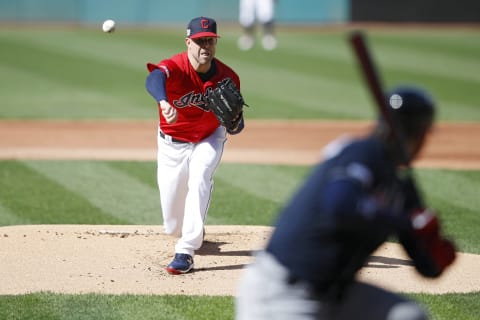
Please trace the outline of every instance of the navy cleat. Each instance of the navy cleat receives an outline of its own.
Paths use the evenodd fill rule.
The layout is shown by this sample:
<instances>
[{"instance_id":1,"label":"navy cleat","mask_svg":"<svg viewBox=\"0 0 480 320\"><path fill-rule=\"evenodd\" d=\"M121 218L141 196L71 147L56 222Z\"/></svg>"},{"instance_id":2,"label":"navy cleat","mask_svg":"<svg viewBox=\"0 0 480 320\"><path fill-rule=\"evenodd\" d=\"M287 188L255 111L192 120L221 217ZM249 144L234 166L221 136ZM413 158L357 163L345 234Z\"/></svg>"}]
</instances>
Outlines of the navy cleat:
<instances>
[{"instance_id":1,"label":"navy cleat","mask_svg":"<svg viewBox=\"0 0 480 320\"><path fill-rule=\"evenodd\" d=\"M176 253L174 258L170 264L166 267L166 271L170 274L175 275L183 274L187 273L192 270L194 266L194 262L192 256L188 254Z\"/></svg>"}]
</instances>

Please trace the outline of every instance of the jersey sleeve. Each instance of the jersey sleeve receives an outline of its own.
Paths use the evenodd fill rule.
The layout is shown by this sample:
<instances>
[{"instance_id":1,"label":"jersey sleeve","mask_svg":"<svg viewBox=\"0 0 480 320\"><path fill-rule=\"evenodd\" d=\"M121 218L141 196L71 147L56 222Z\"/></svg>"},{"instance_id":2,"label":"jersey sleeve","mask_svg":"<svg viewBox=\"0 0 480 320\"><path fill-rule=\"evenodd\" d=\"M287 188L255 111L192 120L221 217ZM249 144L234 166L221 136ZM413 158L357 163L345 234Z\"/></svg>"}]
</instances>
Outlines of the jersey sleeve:
<instances>
[{"instance_id":1,"label":"jersey sleeve","mask_svg":"<svg viewBox=\"0 0 480 320\"><path fill-rule=\"evenodd\" d=\"M166 76L166 78L170 78L173 74L178 73L175 71L180 68L174 60L175 56L174 58L165 59L161 61L156 64L150 62L146 64L147 70L150 72L157 69L161 70Z\"/></svg>"},{"instance_id":2,"label":"jersey sleeve","mask_svg":"<svg viewBox=\"0 0 480 320\"><path fill-rule=\"evenodd\" d=\"M167 100L166 90L165 86L166 76L160 69L154 69L147 77L145 85L147 90L150 94L155 100L157 102L164 100Z\"/></svg>"}]
</instances>

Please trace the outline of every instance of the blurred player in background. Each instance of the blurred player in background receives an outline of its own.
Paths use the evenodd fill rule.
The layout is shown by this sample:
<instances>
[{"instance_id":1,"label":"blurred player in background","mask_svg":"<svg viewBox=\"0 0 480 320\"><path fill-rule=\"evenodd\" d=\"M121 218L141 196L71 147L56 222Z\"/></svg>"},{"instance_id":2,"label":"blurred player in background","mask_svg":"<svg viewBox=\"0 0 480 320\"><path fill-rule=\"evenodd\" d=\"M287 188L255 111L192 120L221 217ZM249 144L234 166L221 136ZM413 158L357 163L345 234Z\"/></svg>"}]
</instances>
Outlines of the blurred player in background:
<instances>
[{"instance_id":1,"label":"blurred player in background","mask_svg":"<svg viewBox=\"0 0 480 320\"><path fill-rule=\"evenodd\" d=\"M418 271L425 277L438 277L455 258L454 244L441 235L439 222L433 211L422 207L420 198L411 179L404 178L401 174L403 168L415 158L421 149L433 123L435 109L433 99L425 92L415 87L399 87L388 95L389 106L395 123L404 140L400 144L392 135L389 126L381 119L367 137L332 144L327 148L329 154L321 164L314 169L303 185L279 215L272 235L265 249L256 255L255 260L245 271L240 283L236 304L236 320L321 319L418 320L427 318L427 314L419 305L403 297L372 285L360 282L355 279L356 272L366 265L371 254L391 236L396 236L409 255Z\"/></svg>"},{"instance_id":2,"label":"blurred player in background","mask_svg":"<svg viewBox=\"0 0 480 320\"><path fill-rule=\"evenodd\" d=\"M189 22L185 40L186 50L156 64L148 63L147 67L150 72L146 80L146 88L158 105L160 121L158 131L157 175L165 233L179 237L175 250L175 256L166 269L168 273L176 275L190 272L194 266L194 252L202 246L204 234L204 225L213 187L213 176L221 160L227 133L236 134L244 129L243 114L237 127L231 130L221 126L215 115L208 108L205 101L206 92L216 87L219 82L229 78L240 88L239 76L229 67L215 57L218 36L216 20L205 17L198 17Z\"/></svg>"},{"instance_id":3,"label":"blurred player in background","mask_svg":"<svg viewBox=\"0 0 480 320\"><path fill-rule=\"evenodd\" d=\"M239 20L240 24L243 29L243 35L238 39L238 48L245 51L252 49L255 43L256 38L255 33L256 24L258 23L262 29L263 33L261 42L264 49L269 51L275 49L277 45L277 40L274 33L274 12L275 0L240 0L239 5Z\"/></svg>"}]
</instances>

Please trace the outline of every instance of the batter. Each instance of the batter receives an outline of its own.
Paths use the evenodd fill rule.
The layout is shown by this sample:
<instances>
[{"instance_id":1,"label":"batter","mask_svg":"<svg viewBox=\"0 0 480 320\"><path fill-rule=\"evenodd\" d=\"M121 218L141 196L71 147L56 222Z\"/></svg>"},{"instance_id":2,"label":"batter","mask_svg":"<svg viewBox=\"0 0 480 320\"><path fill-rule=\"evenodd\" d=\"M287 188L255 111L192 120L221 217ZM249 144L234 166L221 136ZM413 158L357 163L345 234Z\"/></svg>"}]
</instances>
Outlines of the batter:
<instances>
[{"instance_id":1,"label":"batter","mask_svg":"<svg viewBox=\"0 0 480 320\"><path fill-rule=\"evenodd\" d=\"M240 283L236 304L236 319L269 320L273 319L334 320L358 319L381 320L425 320L428 316L422 307L406 298L375 286L357 281L354 275L367 263L370 256L381 244L392 236L396 236L412 260L417 270L426 277L438 277L453 261L456 255L453 244L442 236L438 220L431 210L424 208L412 180L403 178L401 169L413 159L421 149L432 124L435 110L433 101L424 91L414 87L398 87L389 94L389 106L399 130L405 138L401 143L392 137L388 126L381 119L371 134L365 137L328 146L329 154L325 161L314 169L303 185L279 215L272 235L265 249L258 254L253 264L248 267Z\"/></svg>"},{"instance_id":2,"label":"batter","mask_svg":"<svg viewBox=\"0 0 480 320\"><path fill-rule=\"evenodd\" d=\"M174 275L186 273L194 268L194 252L201 247L204 235L204 225L210 202L213 185L213 177L222 157L227 131L219 122L213 113L206 107L205 96L207 90L216 87L219 82L229 78L240 88L239 76L229 67L215 57L218 38L216 21L211 18L199 17L191 20L187 28L187 35L185 39L187 50L177 54L156 64L148 63L147 67L150 72L146 80L146 89L154 98L158 105L159 113L157 168L157 176L165 233L179 237L175 247L175 257L166 268L167 272ZM244 129L243 115L237 127L227 132L236 135Z\"/></svg>"}]
</instances>

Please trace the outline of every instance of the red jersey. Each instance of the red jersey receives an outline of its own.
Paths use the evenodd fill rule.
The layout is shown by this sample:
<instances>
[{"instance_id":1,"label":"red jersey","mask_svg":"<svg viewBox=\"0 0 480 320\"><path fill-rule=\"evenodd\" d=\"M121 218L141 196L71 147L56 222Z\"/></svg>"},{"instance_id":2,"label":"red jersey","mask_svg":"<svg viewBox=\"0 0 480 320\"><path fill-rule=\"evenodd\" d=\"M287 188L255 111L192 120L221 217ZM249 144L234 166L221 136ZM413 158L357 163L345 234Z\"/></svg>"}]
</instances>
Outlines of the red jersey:
<instances>
[{"instance_id":1,"label":"red jersey","mask_svg":"<svg viewBox=\"0 0 480 320\"><path fill-rule=\"evenodd\" d=\"M160 69L166 76L166 91L168 102L177 109L178 119L174 124L168 124L165 119L158 104L160 121L159 119L160 128L164 133L180 140L192 142L196 143L211 135L217 129L220 124L214 114L207 109L204 99L205 94L208 88L215 88L218 82L230 77L240 89L240 81L238 75L229 67L214 57L217 72L207 81L203 83L200 77L189 62L187 53L186 51L175 55L168 59L163 60L156 64L148 63L147 66L149 73L156 69Z\"/></svg>"}]
</instances>

